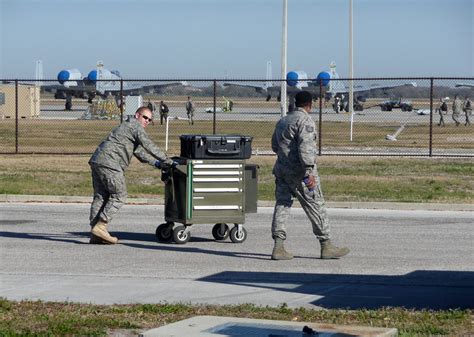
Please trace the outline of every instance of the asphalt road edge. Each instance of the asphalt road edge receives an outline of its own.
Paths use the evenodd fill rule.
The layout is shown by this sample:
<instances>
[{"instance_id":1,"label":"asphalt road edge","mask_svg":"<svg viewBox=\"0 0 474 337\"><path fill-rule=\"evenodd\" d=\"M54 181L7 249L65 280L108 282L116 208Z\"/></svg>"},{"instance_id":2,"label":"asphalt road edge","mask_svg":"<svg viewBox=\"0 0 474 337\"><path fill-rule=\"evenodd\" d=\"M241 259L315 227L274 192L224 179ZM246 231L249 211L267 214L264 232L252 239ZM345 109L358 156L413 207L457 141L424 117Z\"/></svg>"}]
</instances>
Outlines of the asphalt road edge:
<instances>
[{"instance_id":1,"label":"asphalt road edge","mask_svg":"<svg viewBox=\"0 0 474 337\"><path fill-rule=\"evenodd\" d=\"M349 202L327 201L326 204L328 208L368 209L381 209L404 210L419 210L442 211L474 211L474 204L460 204L438 203L420 203L398 202ZM36 195L22 195L0 194L0 202L3 203L65 203L90 203L93 197L75 196ZM128 198L127 204L144 205L164 205L164 200L161 196L154 198ZM264 201L258 200L258 207L274 207L274 201ZM294 206L299 208L299 203L295 202Z\"/></svg>"}]
</instances>

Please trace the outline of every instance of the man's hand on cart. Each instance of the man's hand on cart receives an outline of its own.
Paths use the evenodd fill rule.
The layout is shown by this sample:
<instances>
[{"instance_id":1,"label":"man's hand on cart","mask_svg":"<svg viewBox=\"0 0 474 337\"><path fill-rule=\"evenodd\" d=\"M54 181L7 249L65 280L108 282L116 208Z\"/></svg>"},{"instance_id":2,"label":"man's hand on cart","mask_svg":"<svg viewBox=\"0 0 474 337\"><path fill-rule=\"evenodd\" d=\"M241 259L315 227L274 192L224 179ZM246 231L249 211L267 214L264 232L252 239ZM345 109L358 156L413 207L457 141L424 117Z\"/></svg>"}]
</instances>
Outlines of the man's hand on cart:
<instances>
[{"instance_id":1,"label":"man's hand on cart","mask_svg":"<svg viewBox=\"0 0 474 337\"><path fill-rule=\"evenodd\" d=\"M162 161L156 160L154 164L154 165L157 169L161 169L162 168L161 163L161 162Z\"/></svg>"},{"instance_id":2,"label":"man's hand on cart","mask_svg":"<svg viewBox=\"0 0 474 337\"><path fill-rule=\"evenodd\" d=\"M178 162L174 160L168 159L163 161L157 160L156 159L154 166L158 169L163 169L161 170L167 169L171 167L174 168L179 165L179 162Z\"/></svg>"},{"instance_id":3,"label":"man's hand on cart","mask_svg":"<svg viewBox=\"0 0 474 337\"><path fill-rule=\"evenodd\" d=\"M173 160L173 167L175 167L179 165L186 165L187 161L186 158L181 157L178 156L170 158Z\"/></svg>"},{"instance_id":4,"label":"man's hand on cart","mask_svg":"<svg viewBox=\"0 0 474 337\"><path fill-rule=\"evenodd\" d=\"M161 179L165 184L169 182L172 176L172 169L176 168L180 163L177 161L171 159L167 159L163 161L157 160L154 165L157 168L161 170Z\"/></svg>"}]
</instances>

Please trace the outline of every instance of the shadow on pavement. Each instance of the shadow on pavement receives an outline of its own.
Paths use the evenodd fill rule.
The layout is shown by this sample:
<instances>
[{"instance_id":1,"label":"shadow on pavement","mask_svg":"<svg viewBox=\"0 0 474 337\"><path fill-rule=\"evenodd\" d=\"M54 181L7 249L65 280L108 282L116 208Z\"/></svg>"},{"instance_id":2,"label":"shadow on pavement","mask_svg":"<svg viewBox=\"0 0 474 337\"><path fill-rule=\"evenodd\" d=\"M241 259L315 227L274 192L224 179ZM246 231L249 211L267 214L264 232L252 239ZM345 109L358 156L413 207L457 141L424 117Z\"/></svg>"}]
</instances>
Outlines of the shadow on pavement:
<instances>
[{"instance_id":1,"label":"shadow on pavement","mask_svg":"<svg viewBox=\"0 0 474 337\"><path fill-rule=\"evenodd\" d=\"M241 258L246 258L264 260L270 260L270 254L262 254L245 252L223 251L220 249L223 246L218 246L219 248L215 250L196 247L178 244L171 242L157 242L157 238L154 234L146 233L127 232L115 231L110 234L119 237L119 244L140 249L150 249L155 250L176 252L193 253L208 254L222 256ZM235 245L235 244L229 241L218 241L209 238L195 237L191 237L190 242L213 242L217 245ZM89 232L72 232L68 234L89 238L90 233ZM126 241L147 242L154 244L133 243Z\"/></svg>"},{"instance_id":2,"label":"shadow on pavement","mask_svg":"<svg viewBox=\"0 0 474 337\"><path fill-rule=\"evenodd\" d=\"M138 241L147 242L153 242L158 243L157 238L155 234L147 233L126 232L118 231L114 231L113 233L122 240ZM215 241L214 239L191 236L190 241L191 242L210 242ZM162 242L160 243L165 243L166 245L166 242Z\"/></svg>"},{"instance_id":3,"label":"shadow on pavement","mask_svg":"<svg viewBox=\"0 0 474 337\"><path fill-rule=\"evenodd\" d=\"M29 224L39 222L36 220L0 220L0 225L8 225L6 226L16 225Z\"/></svg>"},{"instance_id":4,"label":"shadow on pavement","mask_svg":"<svg viewBox=\"0 0 474 337\"><path fill-rule=\"evenodd\" d=\"M147 242L151 242L158 243L156 235L151 233L123 232L125 231L110 231L110 234L118 237L120 241L132 241ZM209 238L205 238L192 236L189 242L211 242L216 240ZM85 237L89 238L91 232L70 232L70 234L78 236ZM162 244L172 244L167 242L159 242ZM126 243L120 242L123 244L128 244Z\"/></svg>"},{"instance_id":5,"label":"shadow on pavement","mask_svg":"<svg viewBox=\"0 0 474 337\"><path fill-rule=\"evenodd\" d=\"M474 305L474 272L464 271L446 271L418 270L407 274L390 276L379 275L298 273L228 271L197 279L200 281L256 287L287 292L291 292L322 297L310 303L328 309L378 309L384 307L403 307L409 309L429 309L433 310L462 309L472 309Z\"/></svg>"},{"instance_id":6,"label":"shadow on pavement","mask_svg":"<svg viewBox=\"0 0 474 337\"><path fill-rule=\"evenodd\" d=\"M82 244L89 243L77 239L77 235L69 233L59 233L55 234L49 233L30 233L20 232L0 231L0 237L13 238L25 239L42 240L71 243L78 244Z\"/></svg>"},{"instance_id":7,"label":"shadow on pavement","mask_svg":"<svg viewBox=\"0 0 474 337\"><path fill-rule=\"evenodd\" d=\"M191 237L190 242L212 242L218 246L216 250L195 247L191 246L176 244L173 242L158 242L155 235L147 233L146 234L129 232L111 232L111 234L119 237L120 244L135 248L177 252L188 252L214 255L241 258L246 258L260 260L270 260L272 254L264 254L247 252L225 251L222 250L222 245L229 245L238 246L239 244L232 243L229 239L220 242L210 238L194 237L196 236ZM137 243L124 242L125 240L147 242L152 242L155 244L152 245ZM295 258L308 259L315 259L311 257L299 256L295 256ZM80 234L89 235L89 233L75 233Z\"/></svg>"},{"instance_id":8,"label":"shadow on pavement","mask_svg":"<svg viewBox=\"0 0 474 337\"><path fill-rule=\"evenodd\" d=\"M240 258L247 258L265 260L270 260L270 254L261 254L255 253L215 250L199 248L171 243L158 243L155 235L147 233L121 232L110 232L119 238L119 245L123 245L140 249L149 249L165 251L180 252L188 253L188 252ZM60 234L44 233L34 233L12 232L4 231L0 233L0 237L52 241L79 244L89 244L90 232L69 232ZM191 242L215 242L216 245L235 245L229 241L216 241L212 239L196 237L192 237ZM154 244L132 243L126 241L149 242Z\"/></svg>"},{"instance_id":9,"label":"shadow on pavement","mask_svg":"<svg viewBox=\"0 0 474 337\"><path fill-rule=\"evenodd\" d=\"M47 240L54 241L59 241L82 244L87 243L90 236L90 232L77 232L55 233L28 233L22 232L0 231L0 237L27 239ZM119 237L120 240L128 241L151 242L157 243L157 237L153 234L147 233L125 232L115 231L110 233ZM215 240L207 238L196 237L192 237L191 242L210 242ZM81 240L83 241L75 240L78 238L87 239L87 241ZM156 246L150 246L149 249L156 249ZM8 224L12 226L12 223Z\"/></svg>"}]
</instances>

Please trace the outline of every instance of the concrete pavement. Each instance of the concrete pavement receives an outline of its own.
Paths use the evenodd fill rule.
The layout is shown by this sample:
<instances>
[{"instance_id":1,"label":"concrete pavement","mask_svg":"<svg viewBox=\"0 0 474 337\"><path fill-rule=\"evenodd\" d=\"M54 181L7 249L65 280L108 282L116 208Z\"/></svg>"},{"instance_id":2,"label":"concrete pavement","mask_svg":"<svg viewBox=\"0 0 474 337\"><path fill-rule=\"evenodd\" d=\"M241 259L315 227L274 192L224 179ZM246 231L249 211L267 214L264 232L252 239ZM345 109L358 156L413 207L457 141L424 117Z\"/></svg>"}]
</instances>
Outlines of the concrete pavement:
<instances>
[{"instance_id":1,"label":"concrete pavement","mask_svg":"<svg viewBox=\"0 0 474 337\"><path fill-rule=\"evenodd\" d=\"M244 336L249 337L303 337L316 336L321 337L342 336L393 337L398 335L397 329L391 328L362 327L358 326L347 326L332 324L323 324L287 321L242 318L211 316L198 316L144 332L139 336L148 337L173 337L177 336L196 337L240 337Z\"/></svg>"},{"instance_id":2,"label":"concrete pavement","mask_svg":"<svg viewBox=\"0 0 474 337\"><path fill-rule=\"evenodd\" d=\"M245 226L249 238L242 244L213 240L211 232L212 224L194 224L191 229L191 241L184 245L157 242L155 235L156 226L164 221L163 206L149 205L125 205L110 227L111 233L119 237L121 244L114 246L89 245L88 203L0 203L1 288L0 295L10 299L41 299L47 301L69 301L102 304L176 302L222 304L250 303L275 306L285 303L290 307L331 308L378 308L384 306L400 306L436 309L471 307L474 302L473 212L408 210L344 209L329 208L329 213L334 241L351 249L351 254L340 260L319 260L319 246L312 233L310 223L301 209L294 209L288 229L287 247L296 257L290 261L271 261L270 256L273 244L270 233L272 207L260 207L258 214L247 214Z\"/></svg>"},{"instance_id":3,"label":"concrete pavement","mask_svg":"<svg viewBox=\"0 0 474 337\"><path fill-rule=\"evenodd\" d=\"M319 246L314 239L309 222L301 209L294 208L288 230L287 248L296 255L292 261L270 261L272 245L269 229L273 208L260 206L257 214L247 214L245 226L249 238L241 244L212 240L211 226L204 224L192 225L191 241L184 245L157 242L153 231L164 219L163 208L159 199L136 199L122 209L111 227L111 233L120 237L120 244L113 246L88 245L88 215L90 198L26 196L4 196L6 202L0 203L0 251L1 255L0 296L12 300L68 301L99 304L136 303L243 304L278 306L284 303L290 307L353 309L375 309L390 306L423 309L474 308L474 254L472 250L474 214L468 205L454 206L448 211L440 209L440 204L419 204L436 210L390 210L395 204L343 204L344 208L328 208L335 243L351 247L351 254L340 260L319 260ZM144 336L170 336L174 335L199 336L221 336L225 333L254 332L258 335L301 336L301 321L297 326L288 322L236 321L232 317L217 326L214 318L202 321L172 327L144 332ZM310 325L328 337L335 332L365 335L354 327L334 327L330 330ZM378 335L397 335L392 329ZM361 210L353 206L365 206Z\"/></svg>"}]
</instances>

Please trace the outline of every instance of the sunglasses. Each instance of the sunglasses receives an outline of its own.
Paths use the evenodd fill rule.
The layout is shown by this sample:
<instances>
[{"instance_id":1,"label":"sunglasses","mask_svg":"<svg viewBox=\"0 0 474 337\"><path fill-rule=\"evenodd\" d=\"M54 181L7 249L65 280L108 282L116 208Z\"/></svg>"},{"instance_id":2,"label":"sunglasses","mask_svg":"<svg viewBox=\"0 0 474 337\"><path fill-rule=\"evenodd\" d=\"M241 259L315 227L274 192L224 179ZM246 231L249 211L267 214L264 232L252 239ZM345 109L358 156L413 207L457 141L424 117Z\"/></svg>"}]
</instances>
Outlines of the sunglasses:
<instances>
[{"instance_id":1,"label":"sunglasses","mask_svg":"<svg viewBox=\"0 0 474 337\"><path fill-rule=\"evenodd\" d=\"M147 121L152 122L152 118L144 115L141 116Z\"/></svg>"}]
</instances>

